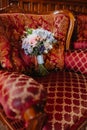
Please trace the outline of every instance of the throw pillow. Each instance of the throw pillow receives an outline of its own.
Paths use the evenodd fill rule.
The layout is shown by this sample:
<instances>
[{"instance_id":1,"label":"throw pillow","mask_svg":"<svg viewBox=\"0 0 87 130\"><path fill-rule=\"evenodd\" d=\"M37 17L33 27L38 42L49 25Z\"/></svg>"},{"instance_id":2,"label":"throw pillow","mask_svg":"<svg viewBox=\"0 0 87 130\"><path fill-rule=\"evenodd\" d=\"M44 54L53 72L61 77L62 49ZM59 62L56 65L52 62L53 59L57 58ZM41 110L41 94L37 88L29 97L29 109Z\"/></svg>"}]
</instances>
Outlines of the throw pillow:
<instances>
[{"instance_id":1,"label":"throw pillow","mask_svg":"<svg viewBox=\"0 0 87 130\"><path fill-rule=\"evenodd\" d=\"M83 41L87 40L87 16L85 15L79 15L76 17L77 23L77 41Z\"/></svg>"},{"instance_id":2,"label":"throw pillow","mask_svg":"<svg viewBox=\"0 0 87 130\"><path fill-rule=\"evenodd\" d=\"M24 50L20 48L20 55L24 63L27 70L26 69L26 73L31 74L35 73L36 64L35 66L36 63L35 60L36 60L34 56L30 56L25 54Z\"/></svg>"},{"instance_id":3,"label":"throw pillow","mask_svg":"<svg viewBox=\"0 0 87 130\"><path fill-rule=\"evenodd\" d=\"M20 51L20 47L18 43L14 43L14 45L12 45L11 50L11 58L13 65L13 69L14 71L27 73L28 71L27 67L22 58L21 59Z\"/></svg>"},{"instance_id":4,"label":"throw pillow","mask_svg":"<svg viewBox=\"0 0 87 130\"><path fill-rule=\"evenodd\" d=\"M87 74L87 49L78 49L80 50L67 51L65 54L65 68L69 70L73 70L73 71L82 73L83 74Z\"/></svg>"},{"instance_id":5,"label":"throw pillow","mask_svg":"<svg viewBox=\"0 0 87 130\"><path fill-rule=\"evenodd\" d=\"M57 44L56 44L53 48L45 57L45 64L46 68L50 71L51 70L58 70L59 68L59 70L63 69L64 65L64 45L60 44L61 45Z\"/></svg>"},{"instance_id":6,"label":"throw pillow","mask_svg":"<svg viewBox=\"0 0 87 130\"><path fill-rule=\"evenodd\" d=\"M8 118L15 119L19 119L23 118L24 114L26 111L27 110L32 107L39 108L36 110L40 111L38 110L42 111L46 102L46 97L47 93L43 86L44 85L42 85L37 82L32 78L23 74L18 73L16 72L0 71L0 88L1 86L0 93L0 104L2 105L5 112Z\"/></svg>"},{"instance_id":7,"label":"throw pillow","mask_svg":"<svg viewBox=\"0 0 87 130\"><path fill-rule=\"evenodd\" d=\"M74 42L74 49L83 49L87 48L87 40L83 41L80 41Z\"/></svg>"},{"instance_id":8,"label":"throw pillow","mask_svg":"<svg viewBox=\"0 0 87 130\"><path fill-rule=\"evenodd\" d=\"M12 68L11 56L10 52L11 54L11 51L10 44L8 40L4 35L0 35L0 63L2 68L11 70Z\"/></svg>"}]
</instances>

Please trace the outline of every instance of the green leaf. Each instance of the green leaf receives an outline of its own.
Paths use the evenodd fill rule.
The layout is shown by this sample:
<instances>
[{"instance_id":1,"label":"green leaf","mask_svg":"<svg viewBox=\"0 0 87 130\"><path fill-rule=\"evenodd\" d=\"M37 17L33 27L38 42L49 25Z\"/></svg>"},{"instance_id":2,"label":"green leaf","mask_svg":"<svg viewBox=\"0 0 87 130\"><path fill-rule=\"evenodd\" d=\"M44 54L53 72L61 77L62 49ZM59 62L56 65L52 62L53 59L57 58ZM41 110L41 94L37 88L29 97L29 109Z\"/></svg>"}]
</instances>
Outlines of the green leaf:
<instances>
[{"instance_id":1,"label":"green leaf","mask_svg":"<svg viewBox=\"0 0 87 130\"><path fill-rule=\"evenodd\" d=\"M27 34L32 34L33 29L31 29L27 28L26 30Z\"/></svg>"}]
</instances>

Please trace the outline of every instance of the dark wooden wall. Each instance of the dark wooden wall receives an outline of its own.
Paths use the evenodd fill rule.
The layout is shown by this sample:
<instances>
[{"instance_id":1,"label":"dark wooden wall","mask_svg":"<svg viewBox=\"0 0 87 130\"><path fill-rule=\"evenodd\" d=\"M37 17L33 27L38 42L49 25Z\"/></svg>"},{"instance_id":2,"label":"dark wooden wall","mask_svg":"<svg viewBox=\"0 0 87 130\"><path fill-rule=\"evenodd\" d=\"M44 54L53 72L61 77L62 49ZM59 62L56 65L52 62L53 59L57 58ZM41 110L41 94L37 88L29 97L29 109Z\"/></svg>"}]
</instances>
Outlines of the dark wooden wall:
<instances>
[{"instance_id":1,"label":"dark wooden wall","mask_svg":"<svg viewBox=\"0 0 87 130\"><path fill-rule=\"evenodd\" d=\"M22 9L23 8L27 14L27 12L34 12L39 13L43 12L41 13L45 12L52 11L59 9L68 9L74 11L72 12L76 12L79 13L77 12L87 13L87 0L20 0L19 3Z\"/></svg>"},{"instance_id":2,"label":"dark wooden wall","mask_svg":"<svg viewBox=\"0 0 87 130\"><path fill-rule=\"evenodd\" d=\"M8 4L8 0L0 0L0 9L1 9L7 6Z\"/></svg>"},{"instance_id":3,"label":"dark wooden wall","mask_svg":"<svg viewBox=\"0 0 87 130\"><path fill-rule=\"evenodd\" d=\"M9 2L14 1L12 2L16 1L16 2L18 1L19 3L19 5L25 12L26 13L32 12L37 13L42 13L56 10L61 9L67 9L72 11L76 13L80 12L83 13L87 13L87 0L4 0L0 0L0 10L5 7L8 6Z\"/></svg>"}]
</instances>

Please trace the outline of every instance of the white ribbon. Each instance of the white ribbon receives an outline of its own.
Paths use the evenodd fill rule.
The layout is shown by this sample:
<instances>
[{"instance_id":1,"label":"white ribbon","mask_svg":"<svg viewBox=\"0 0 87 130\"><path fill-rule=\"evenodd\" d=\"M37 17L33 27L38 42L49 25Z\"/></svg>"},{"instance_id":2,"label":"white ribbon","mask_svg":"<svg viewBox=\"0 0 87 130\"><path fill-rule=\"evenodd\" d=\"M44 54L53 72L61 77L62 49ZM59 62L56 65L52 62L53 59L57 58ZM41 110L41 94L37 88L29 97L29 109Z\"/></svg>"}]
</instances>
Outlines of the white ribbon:
<instances>
[{"instance_id":1,"label":"white ribbon","mask_svg":"<svg viewBox=\"0 0 87 130\"><path fill-rule=\"evenodd\" d=\"M43 55L38 55L37 58L38 64L43 64L44 62Z\"/></svg>"}]
</instances>

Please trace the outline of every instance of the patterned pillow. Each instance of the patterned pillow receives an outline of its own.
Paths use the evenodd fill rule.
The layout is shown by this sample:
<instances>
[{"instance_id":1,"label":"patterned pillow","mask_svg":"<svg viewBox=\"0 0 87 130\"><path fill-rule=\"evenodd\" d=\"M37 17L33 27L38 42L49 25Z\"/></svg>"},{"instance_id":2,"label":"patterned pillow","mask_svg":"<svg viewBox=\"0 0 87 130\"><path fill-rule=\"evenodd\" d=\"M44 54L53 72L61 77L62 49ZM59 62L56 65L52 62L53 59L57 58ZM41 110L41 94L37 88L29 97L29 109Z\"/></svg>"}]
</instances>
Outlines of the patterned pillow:
<instances>
[{"instance_id":1,"label":"patterned pillow","mask_svg":"<svg viewBox=\"0 0 87 130\"><path fill-rule=\"evenodd\" d=\"M83 41L80 41L74 42L74 49L83 49L87 48L87 40Z\"/></svg>"},{"instance_id":2,"label":"patterned pillow","mask_svg":"<svg viewBox=\"0 0 87 130\"><path fill-rule=\"evenodd\" d=\"M10 44L8 40L4 35L0 35L0 63L2 68L7 69L12 69L11 55L11 53L10 55L11 51Z\"/></svg>"},{"instance_id":3,"label":"patterned pillow","mask_svg":"<svg viewBox=\"0 0 87 130\"><path fill-rule=\"evenodd\" d=\"M85 15L78 15L76 19L77 19L77 41L83 41L87 40L87 16Z\"/></svg>"},{"instance_id":4,"label":"patterned pillow","mask_svg":"<svg viewBox=\"0 0 87 130\"><path fill-rule=\"evenodd\" d=\"M29 65L30 62L29 61L28 59L29 64L28 62L28 66L27 64L22 58L20 54L19 45L16 43L13 44L15 45L10 44L10 43L7 38L3 35L0 35L0 64L3 69L6 69L12 71L16 71L20 72L29 73L30 71L30 66L29 68L30 63Z\"/></svg>"},{"instance_id":5,"label":"patterned pillow","mask_svg":"<svg viewBox=\"0 0 87 130\"><path fill-rule=\"evenodd\" d=\"M78 49L80 50L68 51L65 53L65 68L69 69L67 70L72 70L76 72L79 72L83 74L87 74L87 49L81 50L83 49Z\"/></svg>"},{"instance_id":6,"label":"patterned pillow","mask_svg":"<svg viewBox=\"0 0 87 130\"><path fill-rule=\"evenodd\" d=\"M50 31L53 32L56 37L57 37L58 41L58 45L57 45L46 55L45 56L45 65L48 70L58 69L62 69L64 66L64 46L66 39L67 32L69 23L69 19L66 15L62 14L54 15L55 14L47 15L39 15L39 16L35 14L36 15L32 14L26 14L24 18L27 18L23 20L25 21L25 25L28 25L28 27L35 28L41 27Z\"/></svg>"},{"instance_id":7,"label":"patterned pillow","mask_svg":"<svg viewBox=\"0 0 87 130\"><path fill-rule=\"evenodd\" d=\"M16 72L0 71L0 88L1 86L0 95L0 104L2 105L5 112L7 116L8 117L14 119L21 119L23 117L24 113L29 107L33 107L34 105L36 106L37 104L37 107L41 110L42 107L43 109L46 101L46 97L47 93L43 86L43 85L40 84L30 77L23 74L20 74Z\"/></svg>"},{"instance_id":8,"label":"patterned pillow","mask_svg":"<svg viewBox=\"0 0 87 130\"><path fill-rule=\"evenodd\" d=\"M46 55L45 60L45 65L48 70L54 70L63 69L64 65L64 45L60 45L56 44L50 52Z\"/></svg>"},{"instance_id":9,"label":"patterned pillow","mask_svg":"<svg viewBox=\"0 0 87 130\"><path fill-rule=\"evenodd\" d=\"M30 63L29 61L28 58L26 59L25 57L27 56L24 57L24 55L23 54L21 55L21 47L20 47L20 44L17 43L16 42L14 42L14 45L13 44L11 49L11 59L13 64L13 70L18 72L29 73L30 72L30 64L29 63ZM28 60L27 62L25 62L26 60ZM25 61L24 58L25 58ZM29 62L29 63L28 62Z\"/></svg>"},{"instance_id":10,"label":"patterned pillow","mask_svg":"<svg viewBox=\"0 0 87 130\"><path fill-rule=\"evenodd\" d=\"M24 50L20 49L20 54L21 58L23 61L26 67L26 69L27 73L32 74L34 71L35 73L34 69L35 71L35 57L34 56L30 56L25 54Z\"/></svg>"}]
</instances>

